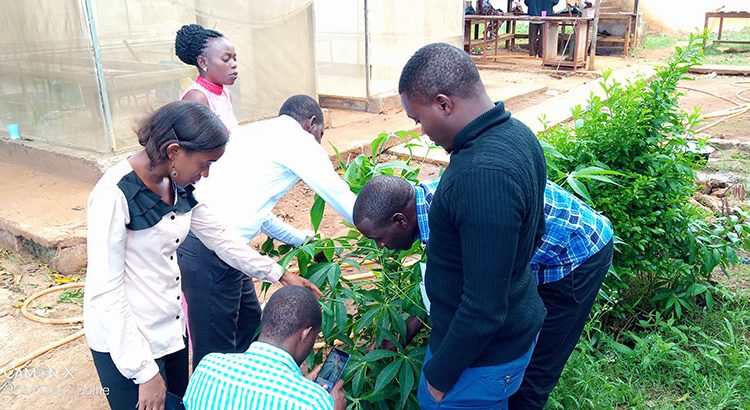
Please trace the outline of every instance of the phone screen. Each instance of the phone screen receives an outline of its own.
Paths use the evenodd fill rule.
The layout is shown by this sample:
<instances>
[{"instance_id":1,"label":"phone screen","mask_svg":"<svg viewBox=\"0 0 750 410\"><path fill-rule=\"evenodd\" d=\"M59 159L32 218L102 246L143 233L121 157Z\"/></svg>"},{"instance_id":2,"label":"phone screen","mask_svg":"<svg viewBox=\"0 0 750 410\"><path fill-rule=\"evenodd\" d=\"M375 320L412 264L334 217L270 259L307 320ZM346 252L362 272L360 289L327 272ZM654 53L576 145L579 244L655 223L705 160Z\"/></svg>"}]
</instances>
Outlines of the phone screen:
<instances>
[{"instance_id":1,"label":"phone screen","mask_svg":"<svg viewBox=\"0 0 750 410\"><path fill-rule=\"evenodd\" d=\"M334 384L336 384L343 374L344 369L349 359L349 354L338 349L333 348L323 365L315 381L318 384L327 386L327 390L330 392Z\"/></svg>"}]
</instances>

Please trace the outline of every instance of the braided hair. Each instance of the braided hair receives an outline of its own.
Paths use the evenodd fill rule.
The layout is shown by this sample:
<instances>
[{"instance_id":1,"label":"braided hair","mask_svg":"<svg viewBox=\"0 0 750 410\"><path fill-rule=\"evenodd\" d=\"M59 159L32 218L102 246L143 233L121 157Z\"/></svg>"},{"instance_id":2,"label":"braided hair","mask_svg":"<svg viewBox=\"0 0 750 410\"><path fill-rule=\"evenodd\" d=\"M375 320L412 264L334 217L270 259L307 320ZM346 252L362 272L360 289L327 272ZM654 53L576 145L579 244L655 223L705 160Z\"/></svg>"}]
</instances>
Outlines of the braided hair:
<instances>
[{"instance_id":1,"label":"braided hair","mask_svg":"<svg viewBox=\"0 0 750 410\"><path fill-rule=\"evenodd\" d=\"M209 39L225 37L220 32L210 29L206 29L200 25L196 24L183 25L177 32L175 42L175 52L179 59L186 64L198 67L197 59L203 52L208 45Z\"/></svg>"}]
</instances>

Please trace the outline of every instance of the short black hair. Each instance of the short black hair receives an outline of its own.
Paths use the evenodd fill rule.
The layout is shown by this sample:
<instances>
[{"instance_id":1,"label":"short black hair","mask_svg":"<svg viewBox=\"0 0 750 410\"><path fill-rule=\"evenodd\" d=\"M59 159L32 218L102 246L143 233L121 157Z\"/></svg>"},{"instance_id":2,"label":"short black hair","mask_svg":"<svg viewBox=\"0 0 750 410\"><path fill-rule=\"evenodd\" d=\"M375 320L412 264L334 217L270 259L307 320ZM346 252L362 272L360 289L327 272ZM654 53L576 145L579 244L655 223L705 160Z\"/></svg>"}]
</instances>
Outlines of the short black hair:
<instances>
[{"instance_id":1,"label":"short black hair","mask_svg":"<svg viewBox=\"0 0 750 410\"><path fill-rule=\"evenodd\" d=\"M206 29L200 25L196 24L183 25L177 32L175 40L175 53L181 61L189 65L198 66L197 58L201 55L207 46L210 39L225 37L220 32L210 29Z\"/></svg>"},{"instance_id":2,"label":"short black hair","mask_svg":"<svg viewBox=\"0 0 750 410\"><path fill-rule=\"evenodd\" d=\"M475 65L467 53L457 47L444 43L433 43L420 48L408 61L402 71L399 82L398 94L404 94L409 98L416 98L420 101L431 101L439 94L450 96L469 97L475 95L482 87L480 75Z\"/></svg>"},{"instance_id":3,"label":"short black hair","mask_svg":"<svg viewBox=\"0 0 750 410\"><path fill-rule=\"evenodd\" d=\"M315 115L319 122L322 125L324 120L322 111L316 100L309 96L305 95L295 95L290 97L284 102L279 111L279 116L284 115L288 115L301 123L301 122Z\"/></svg>"},{"instance_id":4,"label":"short black hair","mask_svg":"<svg viewBox=\"0 0 750 410\"><path fill-rule=\"evenodd\" d=\"M281 342L300 330L309 327L317 330L321 326L322 314L319 302L310 290L299 286L285 286L274 293L266 304L261 317L261 337Z\"/></svg>"},{"instance_id":5,"label":"short black hair","mask_svg":"<svg viewBox=\"0 0 750 410\"><path fill-rule=\"evenodd\" d=\"M400 177L383 175L378 175L369 180L362 188L356 199L353 211L353 220L356 225L367 219L378 225L384 225L391 219L393 215L404 210L415 195L415 191L413 185L406 180Z\"/></svg>"},{"instance_id":6,"label":"short black hair","mask_svg":"<svg viewBox=\"0 0 750 410\"><path fill-rule=\"evenodd\" d=\"M176 101L165 105L143 120L137 131L139 143L144 147L152 164L156 165L167 159L167 147L172 143L179 143L182 148L189 152L206 152L225 146L229 138L229 133L226 127L216 115L207 107L197 102L185 101Z\"/></svg>"}]
</instances>

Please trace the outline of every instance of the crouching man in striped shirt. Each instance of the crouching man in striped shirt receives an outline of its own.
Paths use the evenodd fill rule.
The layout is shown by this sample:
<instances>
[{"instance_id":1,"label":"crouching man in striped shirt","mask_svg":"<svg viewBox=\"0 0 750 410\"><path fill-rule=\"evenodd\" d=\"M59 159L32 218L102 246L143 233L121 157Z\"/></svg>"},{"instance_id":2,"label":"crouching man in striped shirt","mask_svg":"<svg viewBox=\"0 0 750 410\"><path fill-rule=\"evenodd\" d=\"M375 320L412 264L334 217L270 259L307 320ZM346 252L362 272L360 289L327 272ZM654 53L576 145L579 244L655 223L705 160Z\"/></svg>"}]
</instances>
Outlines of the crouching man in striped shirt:
<instances>
[{"instance_id":1,"label":"crouching man in striped shirt","mask_svg":"<svg viewBox=\"0 0 750 410\"><path fill-rule=\"evenodd\" d=\"M341 379L328 394L326 389L312 381L319 371L319 366L306 379L298 367L311 351L321 327L321 309L314 295L303 287L289 286L281 289L272 295L262 314L260 336L245 353L234 353L228 354L212 353L204 357L194 372L187 388L184 403L187 410L212 409L255 409L344 410L347 404Z\"/></svg>"}]
</instances>

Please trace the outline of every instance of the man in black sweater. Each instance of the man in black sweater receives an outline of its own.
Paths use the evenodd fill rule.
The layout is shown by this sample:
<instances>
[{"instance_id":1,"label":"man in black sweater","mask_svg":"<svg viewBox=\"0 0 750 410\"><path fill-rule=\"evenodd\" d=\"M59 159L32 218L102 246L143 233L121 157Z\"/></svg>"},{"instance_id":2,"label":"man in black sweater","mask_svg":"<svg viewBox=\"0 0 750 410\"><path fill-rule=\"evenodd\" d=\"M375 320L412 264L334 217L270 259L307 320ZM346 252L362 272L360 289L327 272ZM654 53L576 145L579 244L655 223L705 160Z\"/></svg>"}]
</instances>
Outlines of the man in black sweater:
<instances>
[{"instance_id":1,"label":"man in black sweater","mask_svg":"<svg viewBox=\"0 0 750 410\"><path fill-rule=\"evenodd\" d=\"M435 193L429 214L430 241L427 250L426 290L431 303L432 331L420 381L418 398L422 408L507 408L507 398L519 388L545 314L529 265L532 253L544 233L544 194L546 179L546 167L542 148L530 129L509 115L502 103L494 104L485 90L476 67L465 52L447 44L436 43L423 47L412 56L402 71L399 86L401 101L407 115L422 125L422 131L452 155Z\"/></svg>"}]
</instances>

